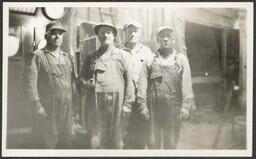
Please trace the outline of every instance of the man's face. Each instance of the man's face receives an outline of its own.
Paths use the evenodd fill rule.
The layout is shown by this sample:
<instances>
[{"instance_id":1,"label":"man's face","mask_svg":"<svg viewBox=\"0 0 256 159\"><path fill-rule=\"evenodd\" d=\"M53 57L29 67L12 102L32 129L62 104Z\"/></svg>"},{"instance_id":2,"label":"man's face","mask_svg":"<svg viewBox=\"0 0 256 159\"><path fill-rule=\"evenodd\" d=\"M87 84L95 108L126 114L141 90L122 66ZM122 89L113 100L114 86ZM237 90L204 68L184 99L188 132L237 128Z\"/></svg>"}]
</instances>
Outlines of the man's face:
<instances>
[{"instance_id":1,"label":"man's face","mask_svg":"<svg viewBox=\"0 0 256 159\"><path fill-rule=\"evenodd\" d=\"M174 47L175 40L173 32L167 29L166 29L164 30L163 30L159 33L158 38L158 42L160 46L160 48L168 48L173 49Z\"/></svg>"},{"instance_id":2,"label":"man's face","mask_svg":"<svg viewBox=\"0 0 256 159\"><path fill-rule=\"evenodd\" d=\"M129 43L137 43L139 40L141 33L140 29L132 25L128 27L125 29L125 41Z\"/></svg>"},{"instance_id":3,"label":"man's face","mask_svg":"<svg viewBox=\"0 0 256 159\"><path fill-rule=\"evenodd\" d=\"M48 46L49 45L54 46L58 47L56 46L61 46L63 41L63 36L64 32L60 30L51 30L47 35L46 33L46 38Z\"/></svg>"},{"instance_id":4,"label":"man's face","mask_svg":"<svg viewBox=\"0 0 256 159\"><path fill-rule=\"evenodd\" d=\"M98 35L97 35L101 44L104 45L112 45L114 42L115 37L113 31L113 29L111 27L107 26L104 26L100 27L100 28L98 32Z\"/></svg>"}]
</instances>

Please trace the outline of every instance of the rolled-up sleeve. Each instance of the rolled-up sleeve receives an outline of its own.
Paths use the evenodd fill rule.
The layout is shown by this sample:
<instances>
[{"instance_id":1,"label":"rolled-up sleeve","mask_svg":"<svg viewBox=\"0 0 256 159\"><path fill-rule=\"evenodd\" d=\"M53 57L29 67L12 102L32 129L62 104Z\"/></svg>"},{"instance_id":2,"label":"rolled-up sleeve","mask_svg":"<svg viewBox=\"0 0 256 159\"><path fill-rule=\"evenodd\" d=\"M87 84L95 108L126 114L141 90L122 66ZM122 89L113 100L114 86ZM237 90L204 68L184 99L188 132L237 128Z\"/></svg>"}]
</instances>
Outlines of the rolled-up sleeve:
<instances>
[{"instance_id":1,"label":"rolled-up sleeve","mask_svg":"<svg viewBox=\"0 0 256 159\"><path fill-rule=\"evenodd\" d=\"M25 64L25 68L23 74L23 87L25 95L27 98L29 102L38 101L40 100L38 93L38 89L37 85L38 79L38 72L40 69L40 61L37 55L33 53L32 53L30 57L26 60Z\"/></svg>"},{"instance_id":2,"label":"rolled-up sleeve","mask_svg":"<svg viewBox=\"0 0 256 159\"><path fill-rule=\"evenodd\" d=\"M182 107L187 109L191 109L192 105L193 107L194 95L192 85L191 71L188 59L186 56L182 55L180 56L181 58L182 72Z\"/></svg>"}]
</instances>

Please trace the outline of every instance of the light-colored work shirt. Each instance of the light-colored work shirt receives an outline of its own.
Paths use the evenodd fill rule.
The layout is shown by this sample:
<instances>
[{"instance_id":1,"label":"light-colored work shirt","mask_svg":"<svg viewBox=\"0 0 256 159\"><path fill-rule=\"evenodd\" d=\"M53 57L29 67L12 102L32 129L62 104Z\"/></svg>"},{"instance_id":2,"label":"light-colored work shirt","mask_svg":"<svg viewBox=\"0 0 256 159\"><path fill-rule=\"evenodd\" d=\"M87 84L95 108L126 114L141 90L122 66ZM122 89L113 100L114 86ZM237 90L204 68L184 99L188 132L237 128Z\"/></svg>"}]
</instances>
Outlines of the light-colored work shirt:
<instances>
[{"instance_id":1,"label":"light-colored work shirt","mask_svg":"<svg viewBox=\"0 0 256 159\"><path fill-rule=\"evenodd\" d=\"M138 87L138 84L140 76L141 69L143 68L143 65L147 65L147 66L152 62L154 55L149 47L146 46L140 43L136 43L138 44L131 50L129 48L125 47L123 49L128 52L131 54L129 54L131 59L132 65L132 74L134 83L136 88Z\"/></svg>"}]
</instances>

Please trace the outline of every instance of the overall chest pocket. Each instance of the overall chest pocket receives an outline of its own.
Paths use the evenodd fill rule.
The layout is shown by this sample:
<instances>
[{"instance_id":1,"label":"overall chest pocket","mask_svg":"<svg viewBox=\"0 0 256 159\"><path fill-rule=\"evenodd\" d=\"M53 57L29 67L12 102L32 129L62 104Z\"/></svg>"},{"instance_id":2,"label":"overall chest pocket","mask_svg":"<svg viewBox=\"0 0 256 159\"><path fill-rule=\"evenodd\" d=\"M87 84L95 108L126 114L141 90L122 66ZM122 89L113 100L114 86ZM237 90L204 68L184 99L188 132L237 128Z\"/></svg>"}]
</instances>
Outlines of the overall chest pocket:
<instances>
[{"instance_id":1,"label":"overall chest pocket","mask_svg":"<svg viewBox=\"0 0 256 159\"><path fill-rule=\"evenodd\" d=\"M96 77L97 82L100 83L104 82L104 80L106 77L105 76L107 68L106 67L103 63L96 63L94 67L94 70Z\"/></svg>"},{"instance_id":2,"label":"overall chest pocket","mask_svg":"<svg viewBox=\"0 0 256 159\"><path fill-rule=\"evenodd\" d=\"M49 69L49 84L50 88L54 91L59 91L61 89L67 88L69 87L69 83L68 83L69 81L66 76L66 79L62 69L57 66L55 66Z\"/></svg>"},{"instance_id":3,"label":"overall chest pocket","mask_svg":"<svg viewBox=\"0 0 256 159\"><path fill-rule=\"evenodd\" d=\"M157 65L152 65L151 71L150 74L149 79L153 82L158 86L163 83L163 74L161 68Z\"/></svg>"},{"instance_id":4,"label":"overall chest pocket","mask_svg":"<svg viewBox=\"0 0 256 159\"><path fill-rule=\"evenodd\" d=\"M163 90L162 86L163 84L163 75L161 73L157 72L151 72L150 77L149 77L152 84L152 87L157 90Z\"/></svg>"}]
</instances>

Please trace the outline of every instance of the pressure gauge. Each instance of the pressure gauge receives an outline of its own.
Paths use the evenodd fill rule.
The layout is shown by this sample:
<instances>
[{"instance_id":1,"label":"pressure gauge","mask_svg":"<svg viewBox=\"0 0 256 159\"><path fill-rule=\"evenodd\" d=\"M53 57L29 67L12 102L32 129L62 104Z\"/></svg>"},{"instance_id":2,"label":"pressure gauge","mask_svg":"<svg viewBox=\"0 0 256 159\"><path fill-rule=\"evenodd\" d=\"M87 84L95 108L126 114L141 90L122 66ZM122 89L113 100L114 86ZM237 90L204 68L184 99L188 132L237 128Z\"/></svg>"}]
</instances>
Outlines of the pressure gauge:
<instances>
[{"instance_id":1,"label":"pressure gauge","mask_svg":"<svg viewBox=\"0 0 256 159\"><path fill-rule=\"evenodd\" d=\"M45 7L44 6L43 11L46 17L50 19L50 20L54 20L59 19L63 17L65 12L64 7Z\"/></svg>"}]
</instances>

